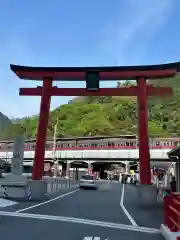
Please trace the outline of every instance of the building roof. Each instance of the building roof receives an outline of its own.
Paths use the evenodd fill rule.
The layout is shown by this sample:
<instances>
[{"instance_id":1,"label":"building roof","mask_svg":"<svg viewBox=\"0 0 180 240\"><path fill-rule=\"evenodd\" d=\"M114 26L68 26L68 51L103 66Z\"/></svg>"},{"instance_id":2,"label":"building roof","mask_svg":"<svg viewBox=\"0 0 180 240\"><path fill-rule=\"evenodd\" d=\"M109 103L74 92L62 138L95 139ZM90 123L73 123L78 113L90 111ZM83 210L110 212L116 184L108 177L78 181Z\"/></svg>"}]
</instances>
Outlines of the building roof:
<instances>
[{"instance_id":1,"label":"building roof","mask_svg":"<svg viewBox=\"0 0 180 240\"><path fill-rule=\"evenodd\" d=\"M176 157L174 158L179 157L180 157L180 146L177 147L173 149L167 153L168 157L171 158Z\"/></svg>"}]
</instances>

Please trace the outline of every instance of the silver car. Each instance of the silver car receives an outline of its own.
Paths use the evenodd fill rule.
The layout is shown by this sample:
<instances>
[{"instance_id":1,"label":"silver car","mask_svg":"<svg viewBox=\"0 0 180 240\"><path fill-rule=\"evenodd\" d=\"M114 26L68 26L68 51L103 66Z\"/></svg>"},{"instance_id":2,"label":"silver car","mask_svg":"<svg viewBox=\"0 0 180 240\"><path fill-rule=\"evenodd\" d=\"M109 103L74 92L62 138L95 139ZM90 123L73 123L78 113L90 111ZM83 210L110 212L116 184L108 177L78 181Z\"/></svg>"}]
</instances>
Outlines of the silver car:
<instances>
[{"instance_id":1,"label":"silver car","mask_svg":"<svg viewBox=\"0 0 180 240\"><path fill-rule=\"evenodd\" d=\"M94 176L90 174L86 174L82 176L80 180L79 187L82 189L89 188L93 189L97 189L97 186L96 181Z\"/></svg>"}]
</instances>

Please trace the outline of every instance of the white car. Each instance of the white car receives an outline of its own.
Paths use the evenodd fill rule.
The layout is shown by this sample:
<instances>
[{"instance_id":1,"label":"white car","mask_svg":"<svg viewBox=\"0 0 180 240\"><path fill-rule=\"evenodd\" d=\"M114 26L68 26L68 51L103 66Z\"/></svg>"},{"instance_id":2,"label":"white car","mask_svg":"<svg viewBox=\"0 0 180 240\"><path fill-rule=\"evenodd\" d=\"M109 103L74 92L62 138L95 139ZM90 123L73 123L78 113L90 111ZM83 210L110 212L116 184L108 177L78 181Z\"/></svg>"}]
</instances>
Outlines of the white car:
<instances>
[{"instance_id":1,"label":"white car","mask_svg":"<svg viewBox=\"0 0 180 240\"><path fill-rule=\"evenodd\" d=\"M80 188L84 188L84 189L86 188L90 188L97 189L96 181L94 176L90 174L86 174L82 176L80 180L79 186Z\"/></svg>"}]
</instances>

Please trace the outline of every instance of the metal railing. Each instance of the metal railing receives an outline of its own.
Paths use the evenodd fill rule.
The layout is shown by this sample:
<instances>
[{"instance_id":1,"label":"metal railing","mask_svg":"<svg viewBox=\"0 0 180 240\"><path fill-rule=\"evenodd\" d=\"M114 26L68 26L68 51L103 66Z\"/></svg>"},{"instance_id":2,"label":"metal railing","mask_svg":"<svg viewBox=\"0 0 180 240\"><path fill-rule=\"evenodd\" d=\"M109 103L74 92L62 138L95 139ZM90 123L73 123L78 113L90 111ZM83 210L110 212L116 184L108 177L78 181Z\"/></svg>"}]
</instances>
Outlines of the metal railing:
<instances>
[{"instance_id":1,"label":"metal railing","mask_svg":"<svg viewBox=\"0 0 180 240\"><path fill-rule=\"evenodd\" d=\"M178 193L173 193L169 195L164 197L164 204L165 210L164 208L165 218L165 223L168 227L171 232L179 232L180 230L180 194Z\"/></svg>"}]
</instances>

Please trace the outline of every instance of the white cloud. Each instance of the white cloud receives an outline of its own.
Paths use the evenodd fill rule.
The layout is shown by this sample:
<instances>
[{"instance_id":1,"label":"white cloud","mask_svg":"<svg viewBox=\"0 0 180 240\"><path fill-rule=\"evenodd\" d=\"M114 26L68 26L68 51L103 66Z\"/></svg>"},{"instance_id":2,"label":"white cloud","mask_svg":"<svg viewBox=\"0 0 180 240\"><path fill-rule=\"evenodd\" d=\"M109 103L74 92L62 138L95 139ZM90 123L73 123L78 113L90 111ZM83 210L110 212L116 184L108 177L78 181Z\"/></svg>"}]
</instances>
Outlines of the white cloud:
<instances>
[{"instance_id":1,"label":"white cloud","mask_svg":"<svg viewBox=\"0 0 180 240\"><path fill-rule=\"evenodd\" d=\"M125 0L124 3L119 6L119 15L114 22L111 22L104 30L102 42L101 41L102 51L104 52L114 59L114 63L118 65L129 65L134 64L134 61L137 65L142 56L146 51L151 40L156 34L159 28L163 26L168 20L169 16L172 12L173 1L167 0L138 0L134 1L130 0Z\"/></svg>"}]
</instances>

